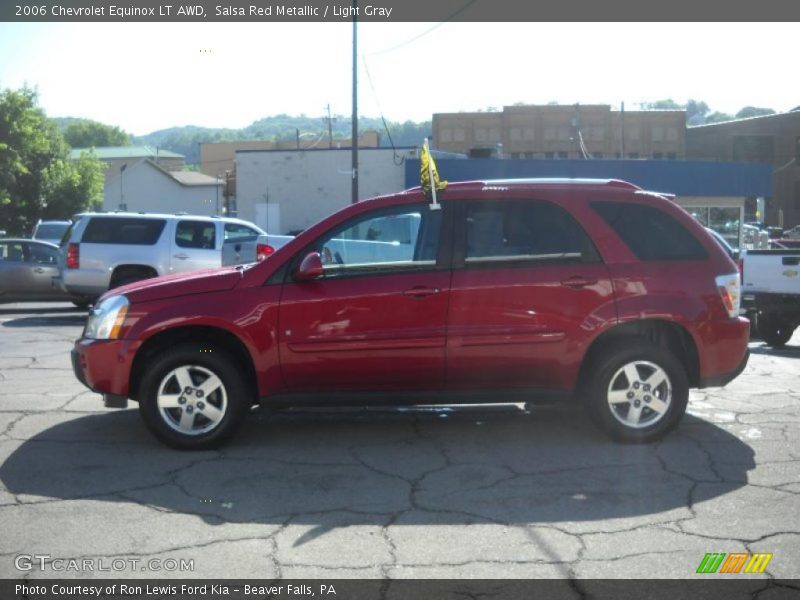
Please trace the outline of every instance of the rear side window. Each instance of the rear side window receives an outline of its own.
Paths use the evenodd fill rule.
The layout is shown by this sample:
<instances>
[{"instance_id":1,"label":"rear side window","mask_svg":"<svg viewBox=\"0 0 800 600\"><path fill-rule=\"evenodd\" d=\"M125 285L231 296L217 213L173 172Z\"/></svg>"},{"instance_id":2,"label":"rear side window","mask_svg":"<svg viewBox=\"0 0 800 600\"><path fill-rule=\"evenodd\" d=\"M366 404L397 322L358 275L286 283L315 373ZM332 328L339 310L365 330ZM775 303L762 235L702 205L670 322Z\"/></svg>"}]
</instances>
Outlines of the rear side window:
<instances>
[{"instance_id":1,"label":"rear side window","mask_svg":"<svg viewBox=\"0 0 800 600\"><path fill-rule=\"evenodd\" d=\"M640 261L663 261L702 260L708 257L706 251L692 234L670 215L656 208L644 205L612 202L593 202L592 207L614 230Z\"/></svg>"},{"instance_id":2,"label":"rear side window","mask_svg":"<svg viewBox=\"0 0 800 600\"><path fill-rule=\"evenodd\" d=\"M175 242L177 246L185 248L206 249L214 249L216 244L216 231L215 223L203 221L190 221L180 221L177 226Z\"/></svg>"},{"instance_id":3,"label":"rear side window","mask_svg":"<svg viewBox=\"0 0 800 600\"><path fill-rule=\"evenodd\" d=\"M157 242L165 225L165 220L155 219L121 218L103 217L92 217L81 239L81 243L121 244L142 245L152 245Z\"/></svg>"},{"instance_id":4,"label":"rear side window","mask_svg":"<svg viewBox=\"0 0 800 600\"><path fill-rule=\"evenodd\" d=\"M558 206L543 201L508 201L504 202L474 203L466 207L466 263L502 260L540 260L545 259L598 261L598 255L587 235L571 215Z\"/></svg>"},{"instance_id":5,"label":"rear side window","mask_svg":"<svg viewBox=\"0 0 800 600\"><path fill-rule=\"evenodd\" d=\"M225 223L224 228L224 242L239 242L252 241L258 238L259 232L245 225L234 223Z\"/></svg>"}]
</instances>

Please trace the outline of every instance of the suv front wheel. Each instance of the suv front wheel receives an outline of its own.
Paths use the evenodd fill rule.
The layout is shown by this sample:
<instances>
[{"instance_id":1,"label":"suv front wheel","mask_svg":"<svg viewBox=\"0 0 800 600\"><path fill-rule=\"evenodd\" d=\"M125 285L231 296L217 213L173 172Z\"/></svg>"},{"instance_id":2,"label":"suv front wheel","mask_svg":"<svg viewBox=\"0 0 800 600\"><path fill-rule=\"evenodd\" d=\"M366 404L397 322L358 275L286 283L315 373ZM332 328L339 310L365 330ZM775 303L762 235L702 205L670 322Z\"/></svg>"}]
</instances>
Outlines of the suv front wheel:
<instances>
[{"instance_id":1,"label":"suv front wheel","mask_svg":"<svg viewBox=\"0 0 800 600\"><path fill-rule=\"evenodd\" d=\"M628 442L648 442L658 439L676 426L685 412L688 399L689 385L684 365L667 349L636 338L612 344L603 350L590 368L583 393L593 420L616 440Z\"/></svg>"},{"instance_id":2,"label":"suv front wheel","mask_svg":"<svg viewBox=\"0 0 800 600\"><path fill-rule=\"evenodd\" d=\"M141 414L148 428L163 442L172 447L180 449L205 449L215 447L230 437L236 429L250 404L250 395L242 373L227 354L210 346L197 344L184 344L158 354L148 366L142 384L139 405Z\"/></svg>"}]
</instances>

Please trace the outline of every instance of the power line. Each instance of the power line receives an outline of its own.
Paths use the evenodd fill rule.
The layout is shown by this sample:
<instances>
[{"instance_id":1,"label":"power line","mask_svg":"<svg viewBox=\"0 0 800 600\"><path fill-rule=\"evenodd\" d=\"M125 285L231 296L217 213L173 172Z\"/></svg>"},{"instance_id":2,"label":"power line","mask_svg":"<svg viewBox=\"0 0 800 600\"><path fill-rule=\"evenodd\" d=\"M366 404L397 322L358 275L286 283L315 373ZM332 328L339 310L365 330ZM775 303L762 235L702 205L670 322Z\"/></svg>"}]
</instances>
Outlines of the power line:
<instances>
[{"instance_id":1,"label":"power line","mask_svg":"<svg viewBox=\"0 0 800 600\"><path fill-rule=\"evenodd\" d=\"M393 152L393 161L395 165L402 165L405 159L404 157L401 157L398 163L398 154L387 123L383 113L377 93L375 89L367 63L365 55L362 53L362 60L369 85L374 97L378 110Z\"/></svg>"},{"instance_id":2,"label":"power line","mask_svg":"<svg viewBox=\"0 0 800 600\"><path fill-rule=\"evenodd\" d=\"M374 56L389 53L406 46L414 42L435 30L446 23L452 20L471 5L479 0L469 0L469 1L442 21L437 23L431 27L417 35L397 45L381 50L375 52L367 53L367 56Z\"/></svg>"}]
</instances>

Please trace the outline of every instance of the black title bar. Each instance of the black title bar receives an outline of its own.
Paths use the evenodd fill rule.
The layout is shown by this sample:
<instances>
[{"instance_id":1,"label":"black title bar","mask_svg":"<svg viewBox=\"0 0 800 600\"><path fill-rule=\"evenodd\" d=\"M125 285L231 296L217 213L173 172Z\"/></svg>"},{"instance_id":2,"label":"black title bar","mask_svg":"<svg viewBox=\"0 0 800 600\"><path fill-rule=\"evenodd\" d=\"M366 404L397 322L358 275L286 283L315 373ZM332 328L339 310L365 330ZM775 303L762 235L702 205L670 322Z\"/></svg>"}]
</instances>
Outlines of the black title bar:
<instances>
[{"instance_id":1,"label":"black title bar","mask_svg":"<svg viewBox=\"0 0 800 600\"><path fill-rule=\"evenodd\" d=\"M679 22L800 21L800 3L783 0L763 0L756 2L745 0L729 0L723 3L688 0L670 0L666 2L643 2L639 0L538 0L360 0L354 4L348 1L312 0L292 2L265 0L192 0L184 3L174 0L4 0L0 5L0 21L19 22L348 22L354 18L367 22L515 22L594 21L598 22L631 21L674 21ZM665 44L681 43L680 32L676 26L675 39L653 41Z\"/></svg>"},{"instance_id":2,"label":"black title bar","mask_svg":"<svg viewBox=\"0 0 800 600\"><path fill-rule=\"evenodd\" d=\"M462 600L466 598L490 598L494 600L578 600L582 598L625 600L715 600L719 598L746 600L762 595L771 600L796 599L800 593L800 583L796 580L775 580L746 577L723 579L704 574L688 580L547 580L539 579L519 580L344 580L340 579L270 580L144 580L83 579L0 580L0 598L7 600L80 600L95 598L106 600L137 600L141 599L176 600L330 600Z\"/></svg>"}]
</instances>

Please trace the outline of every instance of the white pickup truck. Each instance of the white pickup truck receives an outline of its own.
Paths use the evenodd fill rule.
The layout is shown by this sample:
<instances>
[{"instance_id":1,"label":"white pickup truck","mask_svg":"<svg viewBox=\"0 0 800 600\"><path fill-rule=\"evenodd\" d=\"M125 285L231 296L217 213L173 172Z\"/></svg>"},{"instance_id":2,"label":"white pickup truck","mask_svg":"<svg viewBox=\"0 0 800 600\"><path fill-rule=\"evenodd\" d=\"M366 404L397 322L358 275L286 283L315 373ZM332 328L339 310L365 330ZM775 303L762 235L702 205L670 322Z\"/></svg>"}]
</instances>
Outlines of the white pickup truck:
<instances>
[{"instance_id":1,"label":"white pickup truck","mask_svg":"<svg viewBox=\"0 0 800 600\"><path fill-rule=\"evenodd\" d=\"M780 249L776 250L747 250L742 253L742 306L755 321L756 328L764 341L771 346L780 347L787 343L800 322L800 250Z\"/></svg>"}]
</instances>

